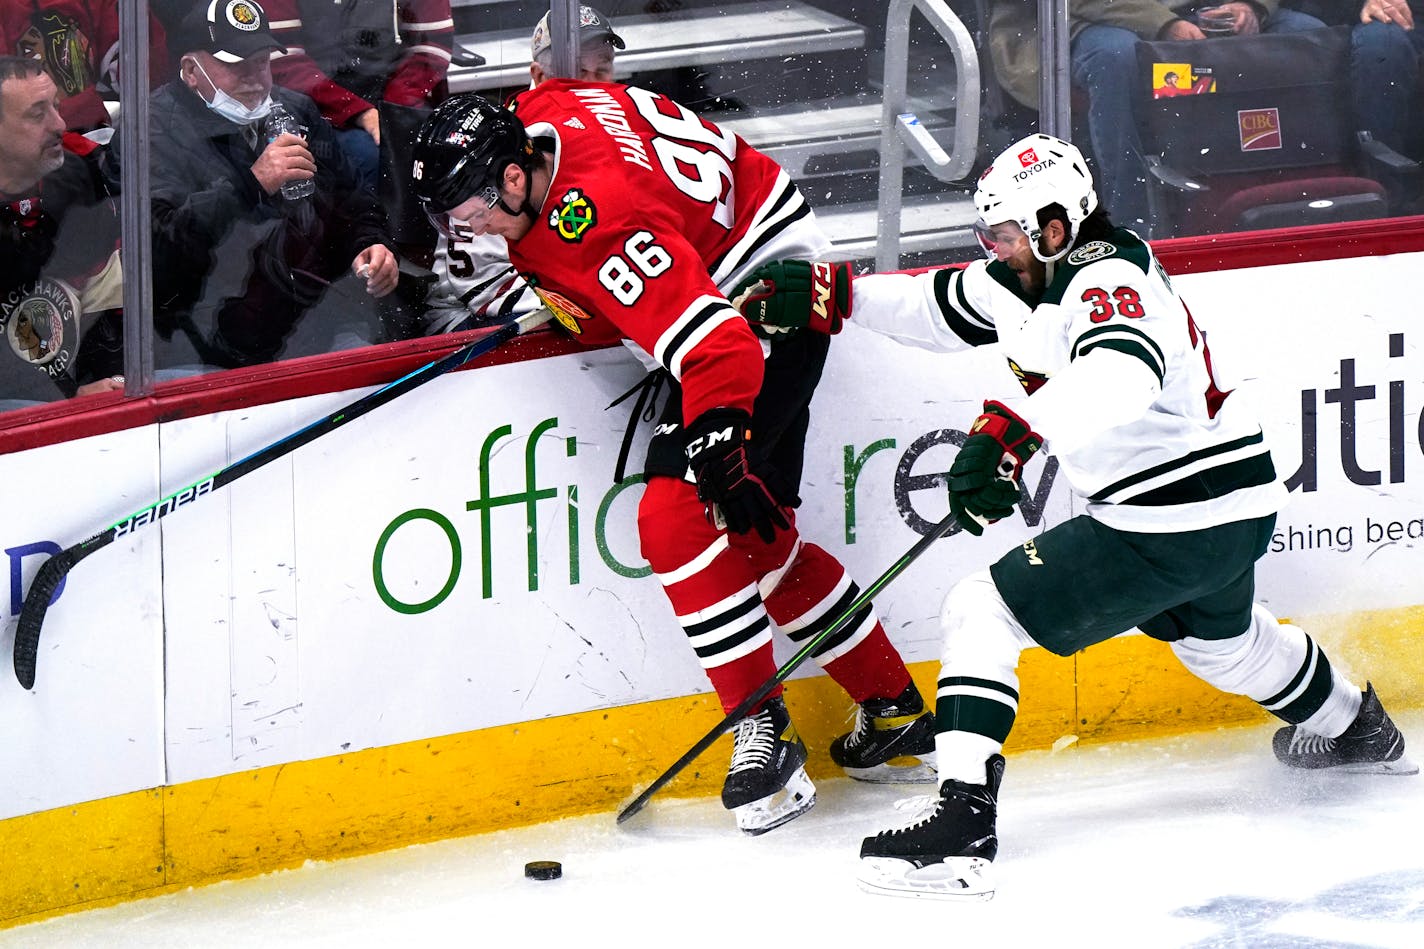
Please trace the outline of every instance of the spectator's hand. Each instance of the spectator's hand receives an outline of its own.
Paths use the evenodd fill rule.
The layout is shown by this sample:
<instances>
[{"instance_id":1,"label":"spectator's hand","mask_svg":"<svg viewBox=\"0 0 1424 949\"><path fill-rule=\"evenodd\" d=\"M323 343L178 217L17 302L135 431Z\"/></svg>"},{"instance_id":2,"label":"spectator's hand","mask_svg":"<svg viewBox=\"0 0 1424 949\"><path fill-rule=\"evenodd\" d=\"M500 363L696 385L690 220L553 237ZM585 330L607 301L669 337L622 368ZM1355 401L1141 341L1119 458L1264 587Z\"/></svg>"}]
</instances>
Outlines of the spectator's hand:
<instances>
[{"instance_id":1,"label":"spectator's hand","mask_svg":"<svg viewBox=\"0 0 1424 949\"><path fill-rule=\"evenodd\" d=\"M384 244L374 244L362 251L353 261L352 268L356 275L366 280L366 290L371 296L379 298L389 294L396 286L399 276L399 266L393 253Z\"/></svg>"},{"instance_id":2,"label":"spectator's hand","mask_svg":"<svg viewBox=\"0 0 1424 949\"><path fill-rule=\"evenodd\" d=\"M354 120L356 124L370 135L378 146L381 141L379 115L377 109L371 108L357 115Z\"/></svg>"},{"instance_id":3,"label":"spectator's hand","mask_svg":"<svg viewBox=\"0 0 1424 949\"><path fill-rule=\"evenodd\" d=\"M1164 29L1160 37L1164 40L1179 41L1188 41L1205 40L1205 34L1194 24L1185 20L1179 19L1171 22Z\"/></svg>"},{"instance_id":4,"label":"spectator's hand","mask_svg":"<svg viewBox=\"0 0 1424 949\"><path fill-rule=\"evenodd\" d=\"M122 391L124 387L124 378L120 375L114 375L77 387L76 396L84 396L93 394L117 391Z\"/></svg>"},{"instance_id":5,"label":"spectator's hand","mask_svg":"<svg viewBox=\"0 0 1424 949\"><path fill-rule=\"evenodd\" d=\"M1395 24L1406 30L1413 30L1414 24L1412 12L1405 0L1365 0L1360 16L1361 23L1376 21Z\"/></svg>"},{"instance_id":6,"label":"spectator's hand","mask_svg":"<svg viewBox=\"0 0 1424 949\"><path fill-rule=\"evenodd\" d=\"M314 178L317 169L312 155L304 139L291 133L281 133L267 146L250 169L267 195L275 194L282 185L290 181Z\"/></svg>"},{"instance_id":7,"label":"spectator's hand","mask_svg":"<svg viewBox=\"0 0 1424 949\"><path fill-rule=\"evenodd\" d=\"M1256 35L1260 32L1261 25L1256 13L1250 4L1234 0L1219 5L1218 9L1229 10L1233 13L1235 35L1242 36Z\"/></svg>"}]
</instances>

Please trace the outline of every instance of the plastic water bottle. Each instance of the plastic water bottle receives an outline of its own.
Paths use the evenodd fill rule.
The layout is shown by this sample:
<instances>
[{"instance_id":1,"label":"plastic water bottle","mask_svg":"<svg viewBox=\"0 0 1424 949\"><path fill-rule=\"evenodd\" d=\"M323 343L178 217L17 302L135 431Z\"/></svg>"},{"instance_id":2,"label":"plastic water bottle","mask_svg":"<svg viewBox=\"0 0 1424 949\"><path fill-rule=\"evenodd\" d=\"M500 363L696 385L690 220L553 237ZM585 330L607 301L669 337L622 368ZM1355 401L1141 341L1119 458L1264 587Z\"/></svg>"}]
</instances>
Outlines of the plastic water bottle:
<instances>
[{"instance_id":1,"label":"plastic water bottle","mask_svg":"<svg viewBox=\"0 0 1424 949\"><path fill-rule=\"evenodd\" d=\"M274 103L269 114L267 125L268 143L283 133L292 133L305 139L309 130L291 113L281 105ZM312 195L315 190L314 178L291 180L283 184L279 190L285 199L291 200L303 198Z\"/></svg>"}]
</instances>

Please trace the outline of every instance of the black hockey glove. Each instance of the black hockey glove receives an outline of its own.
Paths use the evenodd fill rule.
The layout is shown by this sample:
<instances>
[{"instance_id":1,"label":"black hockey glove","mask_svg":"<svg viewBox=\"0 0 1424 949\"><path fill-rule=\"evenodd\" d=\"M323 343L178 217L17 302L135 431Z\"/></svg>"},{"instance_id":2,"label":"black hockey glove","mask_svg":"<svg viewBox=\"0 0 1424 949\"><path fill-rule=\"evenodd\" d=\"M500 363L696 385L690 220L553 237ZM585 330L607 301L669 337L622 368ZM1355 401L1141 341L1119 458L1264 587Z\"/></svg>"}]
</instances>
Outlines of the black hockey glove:
<instances>
[{"instance_id":1,"label":"black hockey glove","mask_svg":"<svg viewBox=\"0 0 1424 949\"><path fill-rule=\"evenodd\" d=\"M686 451L696 482L698 499L705 503L708 522L742 535L754 529L764 542L770 543L774 540L775 528L790 529L790 521L765 483L751 468L747 450L751 439L750 416L745 411L734 409L712 409L704 413L688 426Z\"/></svg>"},{"instance_id":2,"label":"black hockey glove","mask_svg":"<svg viewBox=\"0 0 1424 949\"><path fill-rule=\"evenodd\" d=\"M981 535L985 526L1010 515L1019 498L1019 483L1023 466L1042 446L1042 440L1023 419L997 401L985 401L983 413L972 423L969 436L960 449L949 472L949 487L951 511L960 525L974 535Z\"/></svg>"},{"instance_id":3,"label":"black hockey glove","mask_svg":"<svg viewBox=\"0 0 1424 949\"><path fill-rule=\"evenodd\" d=\"M757 268L735 287L730 297L732 303L744 316L758 335L768 338L804 327L830 335L838 333L850 315L852 302L850 265L842 263L785 260L763 265Z\"/></svg>"}]
</instances>

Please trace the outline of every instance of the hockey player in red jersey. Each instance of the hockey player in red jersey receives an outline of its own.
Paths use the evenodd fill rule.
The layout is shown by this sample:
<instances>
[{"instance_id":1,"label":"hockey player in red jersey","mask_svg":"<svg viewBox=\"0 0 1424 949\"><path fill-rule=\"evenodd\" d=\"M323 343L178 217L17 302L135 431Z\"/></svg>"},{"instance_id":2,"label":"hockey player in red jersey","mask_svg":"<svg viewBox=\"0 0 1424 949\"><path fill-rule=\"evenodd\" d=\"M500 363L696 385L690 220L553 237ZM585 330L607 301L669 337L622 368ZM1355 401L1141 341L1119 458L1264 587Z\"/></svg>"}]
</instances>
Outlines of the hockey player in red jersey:
<instances>
[{"instance_id":1,"label":"hockey player in red jersey","mask_svg":"<svg viewBox=\"0 0 1424 949\"><path fill-rule=\"evenodd\" d=\"M638 525L642 550L727 711L773 676L772 626L801 643L838 619L860 591L834 556L799 535L795 518L810 400L824 365L828 339L810 333L762 342L721 292L759 264L783 258L814 259L829 249L809 207L786 173L770 159L664 96L612 83L551 78L515 100L513 114L472 95L454 97L439 107L417 134L411 177L437 227L453 219L477 233L496 233L509 241L510 259L570 335L591 345L625 339L671 378L671 394L649 445ZM868 780L932 780L932 723L903 663L869 605L840 632L823 643L814 658L859 706L855 730L832 743L831 756L851 774ZM802 767L807 756L779 690L738 725L722 798L744 832L758 835L811 807L815 792Z\"/></svg>"},{"instance_id":2,"label":"hockey player in red jersey","mask_svg":"<svg viewBox=\"0 0 1424 949\"><path fill-rule=\"evenodd\" d=\"M841 306L822 314L777 286L811 264L777 264L752 272L736 297L748 317L772 326L835 333L853 313L856 324L930 350L951 351L997 342L1028 396L1017 408L986 401L949 471L950 507L961 527L974 534L1014 512L1022 467L1046 447L1085 504L1084 513L1058 524L954 585L941 610L944 637L937 703L939 791L911 823L864 839L858 880L868 890L896 895L987 898L995 892L988 870L997 852L996 809L1005 760L1000 752L1017 716L1019 653L1035 644L1064 657L1135 627L1170 646L1188 670L1221 690L1248 696L1287 723L1272 740L1276 756L1289 767L1412 774L1418 770L1374 690L1356 687L1301 628L1281 622L1254 599L1254 564L1265 552L1285 496L1259 423L1245 403L1217 385L1205 339L1147 244L1129 230L1113 226L1099 204L1084 157L1069 143L1038 133L1011 145L980 178L974 198L989 261L913 274L864 275L853 280L841 265L824 265Z\"/></svg>"}]
</instances>

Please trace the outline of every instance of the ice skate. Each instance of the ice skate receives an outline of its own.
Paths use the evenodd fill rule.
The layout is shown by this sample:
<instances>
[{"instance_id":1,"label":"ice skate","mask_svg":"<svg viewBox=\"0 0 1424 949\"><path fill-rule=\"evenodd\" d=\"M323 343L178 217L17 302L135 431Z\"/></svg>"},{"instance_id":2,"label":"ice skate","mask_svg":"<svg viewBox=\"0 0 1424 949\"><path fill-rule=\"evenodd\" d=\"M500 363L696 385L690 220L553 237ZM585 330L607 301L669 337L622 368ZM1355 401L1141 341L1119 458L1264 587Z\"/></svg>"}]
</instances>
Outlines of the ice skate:
<instances>
[{"instance_id":1,"label":"ice skate","mask_svg":"<svg viewBox=\"0 0 1424 949\"><path fill-rule=\"evenodd\" d=\"M1304 769L1331 769L1352 773L1379 773L1409 775L1418 773L1418 765L1404 755L1405 743L1402 735L1384 710L1371 684L1367 685L1357 717L1340 737L1330 738L1312 733L1294 725L1280 728L1273 737L1273 749L1278 759L1289 766Z\"/></svg>"},{"instance_id":2,"label":"ice skate","mask_svg":"<svg viewBox=\"0 0 1424 949\"><path fill-rule=\"evenodd\" d=\"M933 783L937 777L935 766L935 726L933 714L927 711L915 685L912 681L899 696L891 699L870 698L858 706L853 731L834 740L830 748L830 756L852 778L873 783Z\"/></svg>"},{"instance_id":3,"label":"ice skate","mask_svg":"<svg viewBox=\"0 0 1424 949\"><path fill-rule=\"evenodd\" d=\"M808 752L791 722L784 701L778 697L767 702L762 710L736 723L732 757L722 792L722 803L735 814L739 829L749 835L759 835L793 819L811 808L815 802L815 788L803 769Z\"/></svg>"},{"instance_id":4,"label":"ice skate","mask_svg":"<svg viewBox=\"0 0 1424 949\"><path fill-rule=\"evenodd\" d=\"M887 830L863 840L857 881L863 890L878 894L946 899L991 900L995 890L989 868L997 852L996 799L1005 764L1003 756L995 754L986 762L987 784L977 785L950 780L942 782L938 796L924 799L924 808L908 826Z\"/></svg>"}]
</instances>

